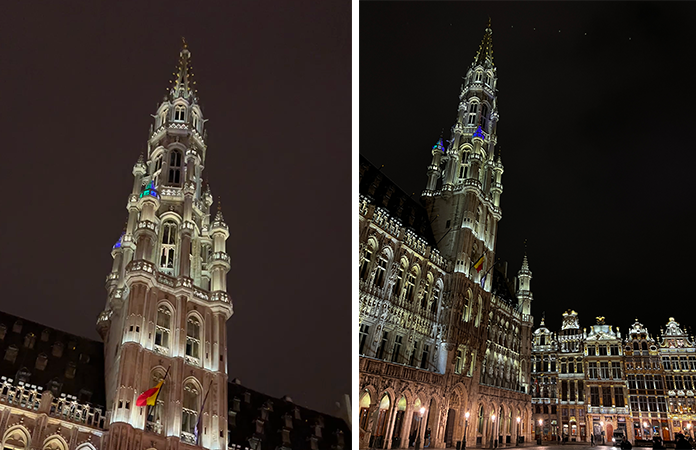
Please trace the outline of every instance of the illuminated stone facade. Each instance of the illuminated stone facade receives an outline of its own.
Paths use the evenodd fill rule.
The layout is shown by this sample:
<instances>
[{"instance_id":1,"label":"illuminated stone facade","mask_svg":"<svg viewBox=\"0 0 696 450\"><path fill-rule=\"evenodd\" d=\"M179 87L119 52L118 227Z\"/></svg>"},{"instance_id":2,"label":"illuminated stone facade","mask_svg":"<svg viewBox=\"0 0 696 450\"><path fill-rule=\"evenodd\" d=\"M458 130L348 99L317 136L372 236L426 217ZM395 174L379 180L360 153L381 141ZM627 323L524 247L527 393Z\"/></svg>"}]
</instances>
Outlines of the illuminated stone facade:
<instances>
[{"instance_id":1,"label":"illuminated stone facade","mask_svg":"<svg viewBox=\"0 0 696 450\"><path fill-rule=\"evenodd\" d=\"M304 449L337 450L350 447L350 430L345 421L294 404L289 397L278 399L245 388L237 381L228 384L226 323L233 311L226 284L231 259L226 252L226 241L230 234L220 209L211 213L212 194L202 178L207 149L205 123L194 86L189 49L184 45L169 91L157 109L147 143L147 155L142 155L133 168L134 182L127 200L128 220L123 232L111 250L113 265L106 279L107 302L96 324L104 343L72 335L0 312L0 436L4 450L176 450L181 449L276 450ZM166 378L154 406L136 406L137 397Z\"/></svg>"},{"instance_id":2,"label":"illuminated stone facade","mask_svg":"<svg viewBox=\"0 0 696 450\"><path fill-rule=\"evenodd\" d=\"M360 447L403 448L417 444L436 448L453 447L464 440L467 446L514 445L518 437L531 438L531 408L529 390L529 362L532 324L530 283L532 274L525 256L515 289L507 279L504 268L494 267L497 226L501 216L500 201L503 164L495 151L498 115L496 93L497 76L492 57L492 32L489 26L462 88L457 119L447 146L441 138L432 149L432 161L427 170L428 181L420 204L404 193L363 157L360 162L359 242L360 270L359 350L360 354Z\"/></svg>"},{"instance_id":3,"label":"illuminated stone facade","mask_svg":"<svg viewBox=\"0 0 696 450\"><path fill-rule=\"evenodd\" d=\"M673 441L677 432L692 437L696 423L696 349L693 336L687 335L674 319L670 318L659 340L655 339L637 319L623 339L617 327L606 325L603 317L597 317L598 322L587 331L580 332L576 312L570 311L564 313L563 329L559 332L550 332L543 323L535 332L532 360L532 399L537 436L547 440L555 439L559 434L572 440L589 441L593 433L597 442L611 442L614 433L622 434L632 441L650 440L656 435L667 441ZM573 433L573 425L577 426L577 434ZM554 423L560 424L558 430L553 427Z\"/></svg>"}]
</instances>

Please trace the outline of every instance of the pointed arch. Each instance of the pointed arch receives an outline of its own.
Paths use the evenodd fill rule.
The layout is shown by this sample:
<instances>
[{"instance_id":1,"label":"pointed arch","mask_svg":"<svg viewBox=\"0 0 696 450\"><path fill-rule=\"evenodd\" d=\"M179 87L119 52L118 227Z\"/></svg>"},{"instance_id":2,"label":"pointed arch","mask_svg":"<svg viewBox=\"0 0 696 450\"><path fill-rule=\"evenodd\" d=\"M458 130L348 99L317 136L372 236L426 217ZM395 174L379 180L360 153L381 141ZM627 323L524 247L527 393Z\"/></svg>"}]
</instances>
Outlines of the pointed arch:
<instances>
[{"instance_id":1,"label":"pointed arch","mask_svg":"<svg viewBox=\"0 0 696 450\"><path fill-rule=\"evenodd\" d=\"M27 429L22 425L13 425L5 433L2 441L3 449L16 450L26 450L30 448L31 444L31 436Z\"/></svg>"},{"instance_id":2,"label":"pointed arch","mask_svg":"<svg viewBox=\"0 0 696 450\"><path fill-rule=\"evenodd\" d=\"M202 394L203 390L199 381L194 377L189 377L183 381L182 412L182 423L181 427L182 433L186 433L190 435L194 434L202 399Z\"/></svg>"},{"instance_id":3,"label":"pointed arch","mask_svg":"<svg viewBox=\"0 0 696 450\"><path fill-rule=\"evenodd\" d=\"M161 387L157 396L155 405L147 407L146 430L158 434L162 434L165 426L166 414L164 414L166 404L169 398L169 387L168 380L165 380ZM155 386L165 377L167 370L162 366L159 365L152 368L150 372L150 386Z\"/></svg>"},{"instance_id":4,"label":"pointed arch","mask_svg":"<svg viewBox=\"0 0 696 450\"><path fill-rule=\"evenodd\" d=\"M202 338L204 335L204 318L197 312L192 310L188 312L186 322L186 338L185 357L187 362L193 365L201 366Z\"/></svg>"},{"instance_id":5,"label":"pointed arch","mask_svg":"<svg viewBox=\"0 0 696 450\"><path fill-rule=\"evenodd\" d=\"M52 435L45 439L42 446L42 450L68 450L69 446L63 437L59 435Z\"/></svg>"}]
</instances>

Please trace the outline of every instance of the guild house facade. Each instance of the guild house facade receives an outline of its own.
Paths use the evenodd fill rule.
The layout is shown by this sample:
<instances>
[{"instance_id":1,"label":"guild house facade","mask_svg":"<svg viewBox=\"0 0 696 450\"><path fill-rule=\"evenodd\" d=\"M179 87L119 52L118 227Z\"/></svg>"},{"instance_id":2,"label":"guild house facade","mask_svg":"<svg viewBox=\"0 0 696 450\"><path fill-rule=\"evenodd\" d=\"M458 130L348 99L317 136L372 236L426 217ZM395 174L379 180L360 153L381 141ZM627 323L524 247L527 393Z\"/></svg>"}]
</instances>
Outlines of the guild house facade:
<instances>
[{"instance_id":1,"label":"guild house facade","mask_svg":"<svg viewBox=\"0 0 696 450\"><path fill-rule=\"evenodd\" d=\"M212 193L203 176L207 152L205 122L194 83L190 52L185 43L166 96L155 111L147 142L147 152L133 165L133 187L127 198L127 225L111 250L113 264L106 280L107 298L96 325L104 343L81 338L6 314L0 314L0 434L4 450L35 450L246 449L341 449L350 447L350 430L344 421L294 405L289 397L277 399L246 389L238 381L228 384L226 323L234 311L226 288L230 259L225 247L230 232L219 206L214 211ZM136 406L138 396L165 380L150 406Z\"/></svg>"},{"instance_id":2,"label":"guild house facade","mask_svg":"<svg viewBox=\"0 0 696 450\"><path fill-rule=\"evenodd\" d=\"M403 192L364 157L360 157L359 240L359 354L359 419L361 448L454 447L486 447L513 445L532 436L532 416L529 378L532 328L530 280L533 276L525 255L513 286L506 276L506 265L495 263L497 226L502 217L501 203L503 167L497 145L497 71L493 63L492 32L489 24L459 94L459 106L450 141L439 140L431 150L432 160L426 171L427 183L419 203Z\"/></svg>"},{"instance_id":3,"label":"guild house facade","mask_svg":"<svg viewBox=\"0 0 696 450\"><path fill-rule=\"evenodd\" d=\"M696 424L696 349L693 338L671 316L659 337L653 337L646 327L636 319L623 337L618 327L607 325L604 317L597 317L595 325L581 331L576 311L568 310L563 316L562 329L558 332L550 332L542 320L541 326L534 331L531 374L533 415L535 423L535 436L544 440L566 438L570 441L591 441L609 443L618 435L625 436L632 441L650 441L657 435L665 441L674 441L677 432L693 438ZM576 331L572 347L579 350L571 358L567 351L569 326Z\"/></svg>"}]
</instances>

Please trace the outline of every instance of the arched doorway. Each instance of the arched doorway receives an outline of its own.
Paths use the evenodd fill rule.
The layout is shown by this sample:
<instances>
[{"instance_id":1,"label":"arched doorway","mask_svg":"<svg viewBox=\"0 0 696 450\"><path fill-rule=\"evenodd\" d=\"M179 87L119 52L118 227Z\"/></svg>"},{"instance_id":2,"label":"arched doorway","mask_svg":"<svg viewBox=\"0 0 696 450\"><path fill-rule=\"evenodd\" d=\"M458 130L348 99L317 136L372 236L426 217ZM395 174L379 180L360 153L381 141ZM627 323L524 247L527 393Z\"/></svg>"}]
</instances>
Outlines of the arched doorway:
<instances>
[{"instance_id":1,"label":"arched doorway","mask_svg":"<svg viewBox=\"0 0 696 450\"><path fill-rule=\"evenodd\" d=\"M384 438L386 433L387 423L387 418L390 406L390 401L388 396L386 393L382 398L379 405L379 410L375 427L371 439L372 440L371 447L378 448L384 448Z\"/></svg>"},{"instance_id":2,"label":"arched doorway","mask_svg":"<svg viewBox=\"0 0 696 450\"><path fill-rule=\"evenodd\" d=\"M401 437L405 415L407 403L406 399L403 395L397 402L397 408L392 435L392 442L391 448L402 448L401 443Z\"/></svg>"},{"instance_id":3,"label":"arched doorway","mask_svg":"<svg viewBox=\"0 0 696 450\"><path fill-rule=\"evenodd\" d=\"M408 443L408 447L414 447L416 439L417 438L422 418L422 414L420 410L423 408L420 398L417 398L414 404L412 416L411 421L411 425L409 431Z\"/></svg>"},{"instance_id":4,"label":"arched doorway","mask_svg":"<svg viewBox=\"0 0 696 450\"><path fill-rule=\"evenodd\" d=\"M365 389L359 403L360 411L360 416L359 425L362 430L367 431L367 429L369 408L371 400L369 392Z\"/></svg>"},{"instance_id":5,"label":"arched doorway","mask_svg":"<svg viewBox=\"0 0 696 450\"><path fill-rule=\"evenodd\" d=\"M605 442L609 443L613 437L613 428L612 424L608 423L607 422L606 429L606 433Z\"/></svg>"},{"instance_id":6,"label":"arched doorway","mask_svg":"<svg viewBox=\"0 0 696 450\"><path fill-rule=\"evenodd\" d=\"M449 403L449 408L446 423L445 434L444 439L446 448L455 447L454 442L454 437L456 425L456 418L458 417L459 403L459 397L456 392L452 392Z\"/></svg>"}]
</instances>

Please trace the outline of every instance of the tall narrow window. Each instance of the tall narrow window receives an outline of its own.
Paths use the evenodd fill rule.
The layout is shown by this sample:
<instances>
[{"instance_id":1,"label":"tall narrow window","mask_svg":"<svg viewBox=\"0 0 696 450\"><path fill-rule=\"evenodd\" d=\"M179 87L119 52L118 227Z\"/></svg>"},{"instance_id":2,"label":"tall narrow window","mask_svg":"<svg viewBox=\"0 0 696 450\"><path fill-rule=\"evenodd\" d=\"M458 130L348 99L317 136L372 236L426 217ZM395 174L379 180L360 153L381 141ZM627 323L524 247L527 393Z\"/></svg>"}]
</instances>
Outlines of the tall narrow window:
<instances>
[{"instance_id":1,"label":"tall narrow window","mask_svg":"<svg viewBox=\"0 0 696 450\"><path fill-rule=\"evenodd\" d=\"M193 359L193 362L198 363L200 356L200 323L197 318L191 316L188 318L187 325L186 350L187 361Z\"/></svg>"},{"instance_id":2,"label":"tall narrow window","mask_svg":"<svg viewBox=\"0 0 696 450\"><path fill-rule=\"evenodd\" d=\"M403 261L397 273L397 277L393 288L393 295L398 297L402 288L403 279L406 268L405 263L404 265Z\"/></svg>"},{"instance_id":3,"label":"tall narrow window","mask_svg":"<svg viewBox=\"0 0 696 450\"><path fill-rule=\"evenodd\" d=\"M406 293L404 298L408 301L412 301L414 298L415 290L415 286L417 275L417 270L414 265L414 267L409 273L406 279L405 290Z\"/></svg>"},{"instance_id":4,"label":"tall narrow window","mask_svg":"<svg viewBox=\"0 0 696 450\"><path fill-rule=\"evenodd\" d=\"M160 269L170 269L165 271L171 275L173 274L176 240L177 224L171 221L166 221L162 226L161 231L162 235L160 255Z\"/></svg>"},{"instance_id":5,"label":"tall narrow window","mask_svg":"<svg viewBox=\"0 0 696 450\"><path fill-rule=\"evenodd\" d=\"M169 175L168 179L168 183L173 184L180 184L180 179L181 169L182 157L180 152L176 150L172 150L170 154Z\"/></svg>"},{"instance_id":6,"label":"tall narrow window","mask_svg":"<svg viewBox=\"0 0 696 450\"><path fill-rule=\"evenodd\" d=\"M195 437L194 433L196 432L195 428L197 424L197 420L199 408L199 392L196 385L190 381L184 385L184 389L182 413L182 423L181 427L182 433L182 438L189 443L195 443L190 440Z\"/></svg>"},{"instance_id":7,"label":"tall narrow window","mask_svg":"<svg viewBox=\"0 0 696 450\"><path fill-rule=\"evenodd\" d=\"M161 126L165 124L166 124L168 112L168 108L163 108L160 114L160 121L159 125Z\"/></svg>"},{"instance_id":8,"label":"tall narrow window","mask_svg":"<svg viewBox=\"0 0 696 450\"><path fill-rule=\"evenodd\" d=\"M392 355L392 362L398 363L400 361L400 357L402 342L402 336L397 335L395 338Z\"/></svg>"},{"instance_id":9,"label":"tall narrow window","mask_svg":"<svg viewBox=\"0 0 696 450\"><path fill-rule=\"evenodd\" d=\"M429 345L424 345L423 347L423 351L421 361L421 368L423 369L427 369L429 361L428 362L429 354Z\"/></svg>"},{"instance_id":10,"label":"tall narrow window","mask_svg":"<svg viewBox=\"0 0 696 450\"><path fill-rule=\"evenodd\" d=\"M476 116L478 105L477 103L473 102L472 102L469 107L469 113L467 125L475 125L476 123Z\"/></svg>"},{"instance_id":11,"label":"tall narrow window","mask_svg":"<svg viewBox=\"0 0 696 450\"><path fill-rule=\"evenodd\" d=\"M376 357L376 358L381 359L383 359L385 349L387 345L388 339L388 332L384 330L382 337L382 339L380 345L377 350Z\"/></svg>"},{"instance_id":12,"label":"tall narrow window","mask_svg":"<svg viewBox=\"0 0 696 450\"><path fill-rule=\"evenodd\" d=\"M462 350L458 350L457 353L455 363L455 374L461 374L462 367L463 363L463 354Z\"/></svg>"},{"instance_id":13,"label":"tall narrow window","mask_svg":"<svg viewBox=\"0 0 696 450\"><path fill-rule=\"evenodd\" d=\"M175 108L175 116L174 120L177 121L184 121L185 119L185 110L186 110L185 106L181 105L177 105Z\"/></svg>"},{"instance_id":14,"label":"tall narrow window","mask_svg":"<svg viewBox=\"0 0 696 450\"><path fill-rule=\"evenodd\" d=\"M171 318L171 313L167 307L163 306L158 307L157 317L155 339L155 345L164 349L168 349L169 347L170 326Z\"/></svg>"},{"instance_id":15,"label":"tall narrow window","mask_svg":"<svg viewBox=\"0 0 696 450\"><path fill-rule=\"evenodd\" d=\"M369 325L363 324L360 325L359 338L359 354L364 354L364 348L369 332Z\"/></svg>"},{"instance_id":16,"label":"tall narrow window","mask_svg":"<svg viewBox=\"0 0 696 450\"><path fill-rule=\"evenodd\" d=\"M199 118L197 113L193 112L192 115L192 125L194 129L198 130L199 122Z\"/></svg>"},{"instance_id":17,"label":"tall narrow window","mask_svg":"<svg viewBox=\"0 0 696 450\"><path fill-rule=\"evenodd\" d=\"M361 256L360 263L360 280L366 280L367 276L368 276L371 263L374 251L374 246L370 241L365 247Z\"/></svg>"},{"instance_id":18,"label":"tall narrow window","mask_svg":"<svg viewBox=\"0 0 696 450\"><path fill-rule=\"evenodd\" d=\"M481 125L484 130L487 128L487 117L488 109L487 105L483 104L481 108Z\"/></svg>"},{"instance_id":19,"label":"tall narrow window","mask_svg":"<svg viewBox=\"0 0 696 450\"><path fill-rule=\"evenodd\" d=\"M387 264L387 260L384 256L380 256L378 260L374 283L376 286L382 288L385 276Z\"/></svg>"}]
</instances>

